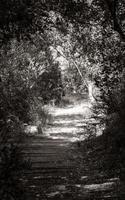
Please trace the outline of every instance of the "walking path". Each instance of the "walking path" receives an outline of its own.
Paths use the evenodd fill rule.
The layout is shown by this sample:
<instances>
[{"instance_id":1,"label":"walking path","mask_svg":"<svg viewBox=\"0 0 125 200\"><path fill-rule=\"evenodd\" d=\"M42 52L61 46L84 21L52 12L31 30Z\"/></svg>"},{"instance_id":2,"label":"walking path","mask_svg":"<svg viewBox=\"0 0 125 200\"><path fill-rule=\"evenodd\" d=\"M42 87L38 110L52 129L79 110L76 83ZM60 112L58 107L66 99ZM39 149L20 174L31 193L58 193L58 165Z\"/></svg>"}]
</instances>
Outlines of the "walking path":
<instances>
[{"instance_id":1,"label":"walking path","mask_svg":"<svg viewBox=\"0 0 125 200\"><path fill-rule=\"evenodd\" d=\"M48 122L47 126L44 130L44 133L28 137L23 145L22 143L23 153L26 158L30 159L31 163L31 169L25 171L23 177L23 181L27 190L28 197L26 198L29 200L42 200L47 199L58 200L62 199L69 200L95 200L99 199L104 200L112 199L113 200L117 199L114 193L115 186L118 179L105 180L103 183L100 178L97 182L93 181L92 175L85 174L85 172L80 173L79 165L76 158L79 156L77 152L78 147L79 143L77 141L74 146L74 141L84 140L88 136L86 133L87 127L91 125L93 128L93 134L101 133L97 131L98 123L92 116L91 105L88 103L82 103L79 105L71 105L64 108L49 107L49 111L52 116L52 120Z\"/></svg>"}]
</instances>

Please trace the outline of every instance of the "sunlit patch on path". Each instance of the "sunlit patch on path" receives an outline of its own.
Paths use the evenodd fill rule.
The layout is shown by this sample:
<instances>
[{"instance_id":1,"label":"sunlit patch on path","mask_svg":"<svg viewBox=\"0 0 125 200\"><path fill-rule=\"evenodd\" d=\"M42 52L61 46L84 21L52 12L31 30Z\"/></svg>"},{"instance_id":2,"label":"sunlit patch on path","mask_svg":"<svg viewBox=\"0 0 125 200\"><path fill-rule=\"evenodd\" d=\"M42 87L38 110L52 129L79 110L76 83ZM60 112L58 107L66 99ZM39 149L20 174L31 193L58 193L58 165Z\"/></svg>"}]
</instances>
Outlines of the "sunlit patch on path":
<instances>
[{"instance_id":1,"label":"sunlit patch on path","mask_svg":"<svg viewBox=\"0 0 125 200\"><path fill-rule=\"evenodd\" d=\"M61 108L57 107L49 107L48 109L52 117L52 122L49 124L48 125L44 131L44 134L48 137L55 139L65 139L72 142L80 140L84 140L86 137L84 133L88 130L87 129L88 125L93 124L95 128L95 130L92 130L96 132L96 126L99 122L92 117L93 113L92 108L92 106L90 102L81 102L80 104L72 105L70 105L66 107Z\"/></svg>"}]
</instances>

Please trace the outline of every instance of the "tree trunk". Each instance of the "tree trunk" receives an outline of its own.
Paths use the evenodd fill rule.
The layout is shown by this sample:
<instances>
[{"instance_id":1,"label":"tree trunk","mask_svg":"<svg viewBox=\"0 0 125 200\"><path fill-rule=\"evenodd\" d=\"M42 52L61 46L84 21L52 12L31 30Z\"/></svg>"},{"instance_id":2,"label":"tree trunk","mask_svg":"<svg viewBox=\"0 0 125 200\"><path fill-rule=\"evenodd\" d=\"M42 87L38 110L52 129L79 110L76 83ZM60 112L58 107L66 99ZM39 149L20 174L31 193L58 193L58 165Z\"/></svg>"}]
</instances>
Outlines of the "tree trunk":
<instances>
[{"instance_id":1,"label":"tree trunk","mask_svg":"<svg viewBox=\"0 0 125 200\"><path fill-rule=\"evenodd\" d=\"M89 99L91 103L95 102L95 100L93 96L93 89L94 85L93 82L89 81L88 81L87 85L88 83L88 91Z\"/></svg>"}]
</instances>

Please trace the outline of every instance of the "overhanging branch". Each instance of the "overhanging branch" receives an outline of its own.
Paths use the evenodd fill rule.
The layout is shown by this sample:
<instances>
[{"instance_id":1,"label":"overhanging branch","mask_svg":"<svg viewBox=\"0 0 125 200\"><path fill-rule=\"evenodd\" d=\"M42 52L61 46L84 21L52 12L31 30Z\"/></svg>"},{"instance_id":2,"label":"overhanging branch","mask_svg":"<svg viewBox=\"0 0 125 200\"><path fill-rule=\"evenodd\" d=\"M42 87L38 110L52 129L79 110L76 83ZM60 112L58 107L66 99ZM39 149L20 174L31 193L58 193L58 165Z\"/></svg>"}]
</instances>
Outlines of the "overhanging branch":
<instances>
[{"instance_id":1,"label":"overhanging branch","mask_svg":"<svg viewBox=\"0 0 125 200\"><path fill-rule=\"evenodd\" d=\"M82 79L83 84L84 83L87 88L88 86L88 85L85 79L82 74L80 69L75 61L73 59L73 63L79 74ZM57 48L56 50L60 55L61 56L66 59L67 59ZM70 62L69 59L68 61Z\"/></svg>"}]
</instances>

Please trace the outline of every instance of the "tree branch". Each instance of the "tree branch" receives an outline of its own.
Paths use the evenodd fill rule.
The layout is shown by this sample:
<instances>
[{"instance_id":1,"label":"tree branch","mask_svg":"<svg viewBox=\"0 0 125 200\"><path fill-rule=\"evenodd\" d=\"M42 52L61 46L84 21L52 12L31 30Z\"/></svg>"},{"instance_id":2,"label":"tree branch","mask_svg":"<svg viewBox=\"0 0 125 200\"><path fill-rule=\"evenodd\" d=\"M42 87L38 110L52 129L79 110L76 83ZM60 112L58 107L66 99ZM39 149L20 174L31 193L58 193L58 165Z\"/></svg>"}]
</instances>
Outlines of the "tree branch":
<instances>
[{"instance_id":1,"label":"tree branch","mask_svg":"<svg viewBox=\"0 0 125 200\"><path fill-rule=\"evenodd\" d=\"M86 81L85 80L85 79L82 74L81 71L77 65L77 64L74 60L73 63L79 74L82 79L82 80L86 87L87 86L88 88L88 85ZM63 58L67 59L57 48L56 50ZM69 60L68 59L68 61L69 61Z\"/></svg>"}]
</instances>

